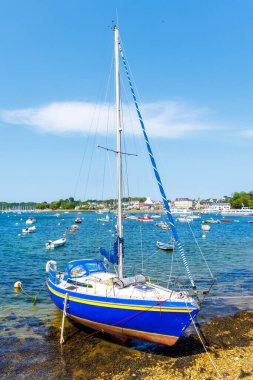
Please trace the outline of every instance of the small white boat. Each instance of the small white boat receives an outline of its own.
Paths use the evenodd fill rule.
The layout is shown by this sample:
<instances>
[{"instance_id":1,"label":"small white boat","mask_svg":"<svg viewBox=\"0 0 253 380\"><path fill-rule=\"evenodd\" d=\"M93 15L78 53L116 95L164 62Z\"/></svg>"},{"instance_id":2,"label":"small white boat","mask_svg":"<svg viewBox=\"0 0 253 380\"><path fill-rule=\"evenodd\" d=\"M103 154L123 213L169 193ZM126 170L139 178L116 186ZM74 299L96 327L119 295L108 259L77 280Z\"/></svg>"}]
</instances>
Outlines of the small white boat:
<instances>
[{"instance_id":1,"label":"small white boat","mask_svg":"<svg viewBox=\"0 0 253 380\"><path fill-rule=\"evenodd\" d=\"M36 227L34 226L30 227L28 227L29 232L35 232L36 231Z\"/></svg>"},{"instance_id":2,"label":"small white boat","mask_svg":"<svg viewBox=\"0 0 253 380\"><path fill-rule=\"evenodd\" d=\"M188 223L193 221L192 217L188 216L186 217L180 217L176 219L177 222L184 223Z\"/></svg>"},{"instance_id":3,"label":"small white boat","mask_svg":"<svg viewBox=\"0 0 253 380\"><path fill-rule=\"evenodd\" d=\"M65 239L64 237L54 241L50 240L46 243L46 249L52 249L57 248L65 244L66 242L66 237Z\"/></svg>"},{"instance_id":4,"label":"small white boat","mask_svg":"<svg viewBox=\"0 0 253 380\"><path fill-rule=\"evenodd\" d=\"M201 216L200 215L196 215L194 214L190 216L192 219L201 219Z\"/></svg>"},{"instance_id":5,"label":"small white boat","mask_svg":"<svg viewBox=\"0 0 253 380\"><path fill-rule=\"evenodd\" d=\"M80 223L78 224L82 223L82 222L81 218L77 217L75 220L75 223Z\"/></svg>"},{"instance_id":6,"label":"small white boat","mask_svg":"<svg viewBox=\"0 0 253 380\"><path fill-rule=\"evenodd\" d=\"M97 219L100 221L105 222L109 222L111 220L109 216L110 215L106 215L103 219L102 217Z\"/></svg>"},{"instance_id":7,"label":"small white boat","mask_svg":"<svg viewBox=\"0 0 253 380\"><path fill-rule=\"evenodd\" d=\"M28 234L36 231L36 227L34 226L30 227L29 227L22 229L22 233L24 234Z\"/></svg>"},{"instance_id":8,"label":"small white boat","mask_svg":"<svg viewBox=\"0 0 253 380\"><path fill-rule=\"evenodd\" d=\"M37 220L35 218L31 217L29 217L26 221L27 226L28 224L32 224Z\"/></svg>"},{"instance_id":9,"label":"small white boat","mask_svg":"<svg viewBox=\"0 0 253 380\"><path fill-rule=\"evenodd\" d=\"M138 220L138 217L135 215L130 215L126 217L128 218L126 219L134 220Z\"/></svg>"},{"instance_id":10,"label":"small white boat","mask_svg":"<svg viewBox=\"0 0 253 380\"><path fill-rule=\"evenodd\" d=\"M49 240L46 244L46 249L52 249L57 248L64 245L66 242L67 228L66 231L64 233L62 238L58 239L53 241L54 240Z\"/></svg>"},{"instance_id":11,"label":"small white boat","mask_svg":"<svg viewBox=\"0 0 253 380\"><path fill-rule=\"evenodd\" d=\"M158 241L157 240L156 244L159 249L167 251L174 251L174 245L172 244L165 243Z\"/></svg>"},{"instance_id":12,"label":"small white boat","mask_svg":"<svg viewBox=\"0 0 253 380\"><path fill-rule=\"evenodd\" d=\"M220 224L221 222L219 219L215 219L212 218L204 220L204 223L213 224Z\"/></svg>"},{"instance_id":13,"label":"small white boat","mask_svg":"<svg viewBox=\"0 0 253 380\"><path fill-rule=\"evenodd\" d=\"M163 230L169 230L170 228L168 224L162 221L154 224L156 225L156 226L161 228Z\"/></svg>"}]
</instances>

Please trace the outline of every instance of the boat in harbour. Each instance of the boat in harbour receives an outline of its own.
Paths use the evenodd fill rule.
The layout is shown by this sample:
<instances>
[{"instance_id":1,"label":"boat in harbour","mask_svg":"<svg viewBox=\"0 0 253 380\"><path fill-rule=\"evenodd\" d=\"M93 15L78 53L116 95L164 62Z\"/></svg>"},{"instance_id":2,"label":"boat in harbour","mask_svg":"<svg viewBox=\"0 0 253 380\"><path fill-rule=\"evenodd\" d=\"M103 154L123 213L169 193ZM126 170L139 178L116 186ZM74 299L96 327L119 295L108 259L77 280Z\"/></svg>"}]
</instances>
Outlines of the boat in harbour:
<instances>
[{"instance_id":1,"label":"boat in harbour","mask_svg":"<svg viewBox=\"0 0 253 380\"><path fill-rule=\"evenodd\" d=\"M111 219L110 218L108 214L104 217L102 217L98 218L98 221L106 222L110 222Z\"/></svg>"},{"instance_id":2,"label":"boat in harbour","mask_svg":"<svg viewBox=\"0 0 253 380\"><path fill-rule=\"evenodd\" d=\"M45 245L47 250L48 249L53 249L58 248L64 245L66 242L67 228L66 231L64 233L62 238L55 240L49 240Z\"/></svg>"},{"instance_id":3,"label":"boat in harbour","mask_svg":"<svg viewBox=\"0 0 253 380\"><path fill-rule=\"evenodd\" d=\"M146 214L142 217L138 217L138 220L142 222L153 222L154 219L153 218L148 216L148 214Z\"/></svg>"},{"instance_id":4,"label":"boat in harbour","mask_svg":"<svg viewBox=\"0 0 253 380\"><path fill-rule=\"evenodd\" d=\"M162 229L163 230L169 230L170 228L168 224L169 223L167 223L163 221L155 223L155 227L156 226Z\"/></svg>"},{"instance_id":5,"label":"boat in harbour","mask_svg":"<svg viewBox=\"0 0 253 380\"><path fill-rule=\"evenodd\" d=\"M29 217L26 221L26 223L27 225L32 224L36 222L36 219L33 217Z\"/></svg>"},{"instance_id":6,"label":"boat in harbour","mask_svg":"<svg viewBox=\"0 0 253 380\"><path fill-rule=\"evenodd\" d=\"M204 220L204 223L211 224L219 224L222 222L218 219L209 218L209 219Z\"/></svg>"},{"instance_id":7,"label":"boat in harbour","mask_svg":"<svg viewBox=\"0 0 253 380\"><path fill-rule=\"evenodd\" d=\"M253 209L245 206L244 206L240 209L230 209L223 211L221 211L221 214L227 216L253 216Z\"/></svg>"},{"instance_id":8,"label":"boat in harbour","mask_svg":"<svg viewBox=\"0 0 253 380\"><path fill-rule=\"evenodd\" d=\"M165 243L158 241L157 240L156 245L157 247L162 250L167 251L174 251L174 245L172 244Z\"/></svg>"},{"instance_id":9,"label":"boat in harbour","mask_svg":"<svg viewBox=\"0 0 253 380\"><path fill-rule=\"evenodd\" d=\"M79 226L75 224L73 224L70 229L70 232L74 232L78 230L79 230Z\"/></svg>"},{"instance_id":10,"label":"boat in harbour","mask_svg":"<svg viewBox=\"0 0 253 380\"><path fill-rule=\"evenodd\" d=\"M185 255L170 209L152 151L130 77L125 58L119 39L118 27L114 26L116 93L117 147L115 151L117 155L118 208L117 213L116 238L111 252L101 246L100 253L117 270L111 271L104 263L104 259L81 259L70 261L67 265L65 272L58 272L57 264L54 260L47 262L46 268L49 275L47 282L48 290L52 300L58 308L63 311L63 315L93 329L115 335L123 339L130 339L135 338L168 345L175 344L187 327L192 321L200 309L199 299L196 285L190 271ZM149 282L143 273L126 276L124 272L124 247L122 203L122 157L121 138L122 132L121 115L119 57L121 57L127 76L149 155L167 215L167 221L171 229L175 242L175 249L181 257L188 276L190 289L186 288L172 289Z\"/></svg>"},{"instance_id":11,"label":"boat in harbour","mask_svg":"<svg viewBox=\"0 0 253 380\"><path fill-rule=\"evenodd\" d=\"M22 229L22 233L24 234L28 234L32 233L36 231L36 227L34 226L30 226L32 227L29 227Z\"/></svg>"},{"instance_id":12,"label":"boat in harbour","mask_svg":"<svg viewBox=\"0 0 253 380\"><path fill-rule=\"evenodd\" d=\"M180 217L176 219L177 222L184 223L189 223L193 221L192 217L190 216L186 216L184 217Z\"/></svg>"}]
</instances>

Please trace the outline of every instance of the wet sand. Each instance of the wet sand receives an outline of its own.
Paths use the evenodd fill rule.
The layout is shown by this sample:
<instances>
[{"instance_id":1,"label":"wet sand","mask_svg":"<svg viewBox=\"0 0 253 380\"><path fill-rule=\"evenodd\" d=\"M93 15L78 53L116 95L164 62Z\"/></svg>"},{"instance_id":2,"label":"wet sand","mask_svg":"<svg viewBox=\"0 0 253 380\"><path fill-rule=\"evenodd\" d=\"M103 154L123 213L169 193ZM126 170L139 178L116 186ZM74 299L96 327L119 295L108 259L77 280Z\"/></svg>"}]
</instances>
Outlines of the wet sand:
<instances>
[{"instance_id":1,"label":"wet sand","mask_svg":"<svg viewBox=\"0 0 253 380\"><path fill-rule=\"evenodd\" d=\"M201 343L196 333L182 339L173 347L144 343L140 341L132 341L130 346L126 347L115 343L107 336L102 336L101 333L92 335L93 331L85 329L70 322L66 322L64 346L59 345L60 331L59 327L47 326L40 320L36 318L18 318L14 315L11 316L13 325L17 331L24 329L31 332L29 337L25 334L13 335L13 328L11 331L1 320L1 326L4 331L0 338L0 379L109 379L117 380L134 379L190 379L194 380L231 379L253 379L253 311L242 311L233 316L216 318L200 326L201 335L211 359L216 367L216 371Z\"/></svg>"}]
</instances>

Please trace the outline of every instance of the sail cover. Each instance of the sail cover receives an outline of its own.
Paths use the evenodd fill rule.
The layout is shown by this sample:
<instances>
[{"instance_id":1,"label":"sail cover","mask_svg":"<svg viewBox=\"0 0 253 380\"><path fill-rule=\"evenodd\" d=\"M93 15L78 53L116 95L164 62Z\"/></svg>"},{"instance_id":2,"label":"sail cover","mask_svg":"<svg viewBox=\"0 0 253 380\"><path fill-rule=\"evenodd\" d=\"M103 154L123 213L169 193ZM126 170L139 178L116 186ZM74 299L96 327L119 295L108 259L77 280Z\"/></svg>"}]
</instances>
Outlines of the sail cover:
<instances>
[{"instance_id":1,"label":"sail cover","mask_svg":"<svg viewBox=\"0 0 253 380\"><path fill-rule=\"evenodd\" d=\"M123 243L123 239L118 237L117 238L114 243L114 247L113 252L109 252L105 249L101 247L99 250L102 255L107 258L108 261L113 264L118 264L118 249L119 243Z\"/></svg>"}]
</instances>

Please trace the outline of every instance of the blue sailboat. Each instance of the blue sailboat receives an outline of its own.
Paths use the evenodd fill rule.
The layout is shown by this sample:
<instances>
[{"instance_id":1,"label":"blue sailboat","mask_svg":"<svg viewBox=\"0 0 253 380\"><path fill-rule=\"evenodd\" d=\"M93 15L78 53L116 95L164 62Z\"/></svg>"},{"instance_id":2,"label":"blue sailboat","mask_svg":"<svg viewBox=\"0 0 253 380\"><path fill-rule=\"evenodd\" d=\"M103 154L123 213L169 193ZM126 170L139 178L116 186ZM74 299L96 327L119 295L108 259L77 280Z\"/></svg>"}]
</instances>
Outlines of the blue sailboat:
<instances>
[{"instance_id":1,"label":"blue sailboat","mask_svg":"<svg viewBox=\"0 0 253 380\"><path fill-rule=\"evenodd\" d=\"M64 273L57 271L57 265L55 261L49 261L46 267L49 274L47 284L48 290L52 300L58 308L64 311L68 317L88 327L118 336L123 339L130 339L135 338L168 345L174 345L199 311L200 307L196 295L196 288L187 263L183 247L180 241L157 168L132 84L124 54L119 41L119 31L116 25L114 30L116 89L117 135L117 167L118 189L117 234L112 253L101 247L100 252L107 260L115 265L116 271L112 272L105 266L103 260L93 259L82 259L69 262ZM121 137L122 130L121 123L120 83L119 62L121 56L126 73L151 162L167 215L168 222L175 241L175 250L181 257L190 281L193 292L183 291L178 291L150 283L144 275L140 274L130 277L124 276L123 259L123 250L124 243L122 221L122 160Z\"/></svg>"}]
</instances>

